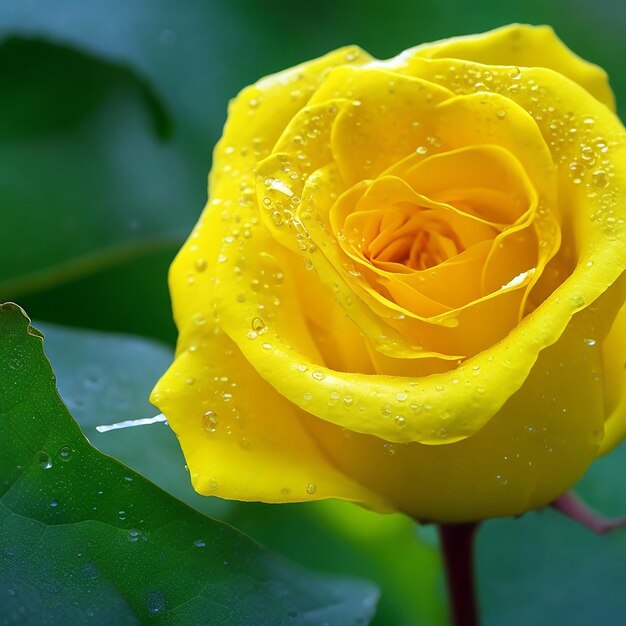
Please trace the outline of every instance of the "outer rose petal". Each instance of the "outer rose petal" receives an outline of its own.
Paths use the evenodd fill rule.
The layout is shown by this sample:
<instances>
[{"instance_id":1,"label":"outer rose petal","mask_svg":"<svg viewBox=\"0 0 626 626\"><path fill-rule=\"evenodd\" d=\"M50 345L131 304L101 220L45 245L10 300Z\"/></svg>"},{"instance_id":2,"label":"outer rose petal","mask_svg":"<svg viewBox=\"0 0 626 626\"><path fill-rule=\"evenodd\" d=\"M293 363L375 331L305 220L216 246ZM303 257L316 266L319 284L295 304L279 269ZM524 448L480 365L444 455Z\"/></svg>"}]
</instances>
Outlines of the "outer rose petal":
<instances>
[{"instance_id":1,"label":"outer rose petal","mask_svg":"<svg viewBox=\"0 0 626 626\"><path fill-rule=\"evenodd\" d=\"M528 510L546 505L566 490L579 478L596 456L603 433L603 383L596 374L602 367L599 346L590 344L587 337L599 333L623 298L626 281L622 280L619 288L602 296L594 310L586 309L576 314L559 341L542 352L530 375L520 390L509 399L501 411L478 434L459 442L444 446L429 446L413 443L389 445L375 437L355 434L347 438L335 427L320 421L316 423L318 438L337 465L385 497L396 508L424 521L462 522L491 517L518 515ZM434 404L429 411L437 411Z\"/></svg>"},{"instance_id":2,"label":"outer rose petal","mask_svg":"<svg viewBox=\"0 0 626 626\"><path fill-rule=\"evenodd\" d=\"M368 62L372 57L357 47L352 46L334 51L320 58L268 77L242 90L229 106L228 120L222 137L214 149L214 164L209 177L209 201L196 227L171 266L169 281L172 294L192 277L196 288L181 291L180 297L173 295L173 314L178 327L181 331L199 311L204 316L214 277L212 269L215 265L228 221L245 205L254 209L254 216L259 217L254 197L254 169L257 162L267 156L291 119L307 102L326 73L334 67Z\"/></svg>"},{"instance_id":3,"label":"outer rose petal","mask_svg":"<svg viewBox=\"0 0 626 626\"><path fill-rule=\"evenodd\" d=\"M488 65L502 65L536 67L544 67L554 70L575 81L614 112L615 108L614 96L608 82L607 74L602 68L586 61L575 54L558 38L551 27L514 24L476 35L458 37L421 45L406 51L400 56L408 59L413 56L434 59L462 59Z\"/></svg>"},{"instance_id":4,"label":"outer rose petal","mask_svg":"<svg viewBox=\"0 0 626 626\"><path fill-rule=\"evenodd\" d=\"M621 309L606 339L601 346L603 357L603 368L595 375L603 380L605 389L605 435L601 447L601 454L607 454L626 438L626 304Z\"/></svg>"},{"instance_id":5,"label":"outer rose petal","mask_svg":"<svg viewBox=\"0 0 626 626\"><path fill-rule=\"evenodd\" d=\"M282 397L258 376L231 341L217 328L197 327L189 350L180 356L159 383L151 399L159 405L177 434L184 452L194 488L203 495L214 495L237 500L262 500L268 502L288 502L336 497L387 509L382 498L357 483L335 467L309 431L299 409Z\"/></svg>"}]
</instances>

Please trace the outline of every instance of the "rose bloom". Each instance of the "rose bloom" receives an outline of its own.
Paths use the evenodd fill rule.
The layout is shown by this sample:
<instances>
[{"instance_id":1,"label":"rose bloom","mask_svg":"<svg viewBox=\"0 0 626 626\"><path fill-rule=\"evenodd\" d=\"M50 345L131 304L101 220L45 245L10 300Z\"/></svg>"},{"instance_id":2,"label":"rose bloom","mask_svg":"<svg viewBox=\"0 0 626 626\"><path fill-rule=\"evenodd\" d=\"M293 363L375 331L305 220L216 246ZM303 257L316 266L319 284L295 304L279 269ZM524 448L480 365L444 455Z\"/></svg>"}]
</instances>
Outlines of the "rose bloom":
<instances>
[{"instance_id":1,"label":"rose bloom","mask_svg":"<svg viewBox=\"0 0 626 626\"><path fill-rule=\"evenodd\" d=\"M481 35L456 38L412 48L387 61L377 61L358 48L345 48L269 77L243 90L231 103L223 136L215 150L208 205L170 270L170 284L179 338L175 361L151 395L180 439L195 489L202 494L242 500L293 502L336 497L382 511L402 511L421 521L456 522L517 514L548 504L569 488L598 456L607 452L626 436L625 394L626 314L623 271L626 266L626 139L604 71L570 53L550 28L513 25Z\"/></svg>"}]
</instances>

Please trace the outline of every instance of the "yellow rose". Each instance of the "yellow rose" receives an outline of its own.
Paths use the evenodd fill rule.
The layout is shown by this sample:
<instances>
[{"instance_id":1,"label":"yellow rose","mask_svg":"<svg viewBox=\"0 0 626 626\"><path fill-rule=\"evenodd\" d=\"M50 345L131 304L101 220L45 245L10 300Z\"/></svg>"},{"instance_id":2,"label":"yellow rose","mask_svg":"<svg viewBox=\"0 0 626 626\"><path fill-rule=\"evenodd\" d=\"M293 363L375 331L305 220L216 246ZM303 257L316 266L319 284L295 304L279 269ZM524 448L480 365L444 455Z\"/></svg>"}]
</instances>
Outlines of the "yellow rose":
<instances>
[{"instance_id":1,"label":"yellow rose","mask_svg":"<svg viewBox=\"0 0 626 626\"><path fill-rule=\"evenodd\" d=\"M175 361L151 396L178 434L197 492L233 499L290 502L337 497L380 510L401 510L417 519L452 522L516 514L548 504L570 487L596 457L616 445L626 434L625 372L626 314L623 271L626 266L626 142L604 71L570 53L549 28L514 25L484 34L419 46L387 61L376 61L358 48L347 48L269 77L243 90L231 103L224 135L215 149L208 207L171 268L170 284L180 336Z\"/></svg>"}]
</instances>

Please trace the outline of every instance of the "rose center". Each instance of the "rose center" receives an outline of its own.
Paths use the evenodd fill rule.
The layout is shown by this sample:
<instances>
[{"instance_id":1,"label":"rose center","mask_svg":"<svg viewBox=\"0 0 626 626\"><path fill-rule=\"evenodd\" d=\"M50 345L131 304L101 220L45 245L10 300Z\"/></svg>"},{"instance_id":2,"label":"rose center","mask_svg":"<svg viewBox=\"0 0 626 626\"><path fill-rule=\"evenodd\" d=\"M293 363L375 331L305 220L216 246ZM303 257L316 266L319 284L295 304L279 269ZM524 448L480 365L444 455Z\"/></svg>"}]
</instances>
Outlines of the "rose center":
<instances>
[{"instance_id":1,"label":"rose center","mask_svg":"<svg viewBox=\"0 0 626 626\"><path fill-rule=\"evenodd\" d=\"M461 252L464 248L458 236L448 224L434 216L434 212L420 207L414 207L411 215L390 216L385 213L379 219L377 232L369 242L363 240L362 251L365 258L378 267L392 269L389 264L401 265L414 270L425 270L440 264Z\"/></svg>"}]
</instances>

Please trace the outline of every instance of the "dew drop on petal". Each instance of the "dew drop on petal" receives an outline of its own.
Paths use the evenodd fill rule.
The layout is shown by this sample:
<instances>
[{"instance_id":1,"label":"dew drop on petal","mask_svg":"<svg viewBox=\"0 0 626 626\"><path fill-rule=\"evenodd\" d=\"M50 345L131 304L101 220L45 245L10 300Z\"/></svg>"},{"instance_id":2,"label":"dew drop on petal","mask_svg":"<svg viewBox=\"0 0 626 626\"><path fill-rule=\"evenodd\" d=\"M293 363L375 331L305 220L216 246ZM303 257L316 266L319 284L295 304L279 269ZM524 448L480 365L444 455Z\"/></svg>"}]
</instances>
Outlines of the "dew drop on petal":
<instances>
[{"instance_id":1,"label":"dew drop on petal","mask_svg":"<svg viewBox=\"0 0 626 626\"><path fill-rule=\"evenodd\" d=\"M218 423L218 416L214 411L210 410L204 414L203 421L203 425L205 432L212 433L216 432Z\"/></svg>"},{"instance_id":2,"label":"dew drop on petal","mask_svg":"<svg viewBox=\"0 0 626 626\"><path fill-rule=\"evenodd\" d=\"M395 418L395 422L397 426L402 428L402 427L406 426L406 419L405 417L401 415L397 415Z\"/></svg>"}]
</instances>

